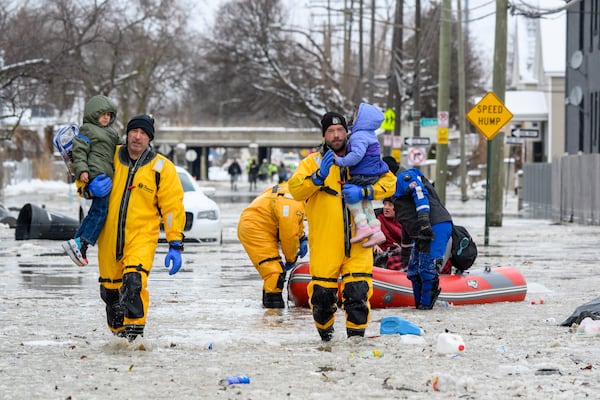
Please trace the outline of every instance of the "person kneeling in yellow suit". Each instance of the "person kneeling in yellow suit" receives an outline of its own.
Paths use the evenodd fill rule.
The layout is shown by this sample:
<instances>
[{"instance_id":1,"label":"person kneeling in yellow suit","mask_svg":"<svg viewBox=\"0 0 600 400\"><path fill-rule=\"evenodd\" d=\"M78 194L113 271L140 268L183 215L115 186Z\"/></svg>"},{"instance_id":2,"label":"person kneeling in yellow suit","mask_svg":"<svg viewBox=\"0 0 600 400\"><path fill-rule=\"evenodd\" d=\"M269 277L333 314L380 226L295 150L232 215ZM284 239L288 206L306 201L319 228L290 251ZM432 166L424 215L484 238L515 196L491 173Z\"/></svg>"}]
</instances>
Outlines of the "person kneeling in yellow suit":
<instances>
[{"instance_id":1,"label":"person kneeling in yellow suit","mask_svg":"<svg viewBox=\"0 0 600 400\"><path fill-rule=\"evenodd\" d=\"M238 224L238 237L253 264L263 280L263 295L262 299L264 308L284 308L285 304L282 293L286 271L292 269L298 258L304 257L308 251L308 243L304 231L304 202L295 200L289 192L287 182L283 182L267 189L257 196L241 214ZM280 254L280 247L285 259L285 264Z\"/></svg>"}]
</instances>

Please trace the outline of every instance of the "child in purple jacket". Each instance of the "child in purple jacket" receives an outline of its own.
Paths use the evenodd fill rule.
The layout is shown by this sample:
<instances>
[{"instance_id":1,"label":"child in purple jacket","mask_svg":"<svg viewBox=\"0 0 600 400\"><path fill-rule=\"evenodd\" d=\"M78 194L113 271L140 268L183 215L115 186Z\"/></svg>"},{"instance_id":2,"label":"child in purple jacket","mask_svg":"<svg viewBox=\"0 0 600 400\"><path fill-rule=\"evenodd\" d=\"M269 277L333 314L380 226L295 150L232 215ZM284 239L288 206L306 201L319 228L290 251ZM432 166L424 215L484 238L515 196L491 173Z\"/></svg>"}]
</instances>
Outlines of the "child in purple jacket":
<instances>
[{"instance_id":1,"label":"child in purple jacket","mask_svg":"<svg viewBox=\"0 0 600 400\"><path fill-rule=\"evenodd\" d=\"M355 109L353 125L350 127L351 133L348 140L348 153L343 157L336 156L335 164L341 167L349 167L350 179L347 183L362 186L372 185L379 179L380 175L385 174L389 169L386 163L381 160L381 154L380 145L375 132L381 125L384 119L384 115L380 109L367 103L362 103ZM364 199L359 202L348 205L355 221L355 235L350 241L356 243L368 238L366 242L361 245L364 247L372 247L385 241L385 235L381 232L380 221L376 218L372 204L370 200Z\"/></svg>"}]
</instances>

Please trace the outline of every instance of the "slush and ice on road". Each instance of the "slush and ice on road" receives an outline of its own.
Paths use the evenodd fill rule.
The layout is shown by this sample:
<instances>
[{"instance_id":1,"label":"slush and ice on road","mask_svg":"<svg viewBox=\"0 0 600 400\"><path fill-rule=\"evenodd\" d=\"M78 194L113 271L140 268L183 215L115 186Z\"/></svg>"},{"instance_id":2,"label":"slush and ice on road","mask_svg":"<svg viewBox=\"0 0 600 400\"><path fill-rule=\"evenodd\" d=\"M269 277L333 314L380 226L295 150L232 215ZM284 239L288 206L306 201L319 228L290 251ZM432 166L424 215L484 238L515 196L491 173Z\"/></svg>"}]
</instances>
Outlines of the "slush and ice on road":
<instances>
[{"instance_id":1,"label":"slush and ice on road","mask_svg":"<svg viewBox=\"0 0 600 400\"><path fill-rule=\"evenodd\" d=\"M96 247L89 252L90 266L76 267L62 251L59 240L15 240L15 230L0 223L0 399L66 399L145 398L214 399L445 398L497 399L502 398L552 399L596 398L600 379L600 336L582 334L559 325L580 305L599 296L600 227L563 224L518 217L515 198L509 195L502 227L489 227L489 246L484 246L485 200L472 199L462 204L458 194L449 189L447 205L456 223L466 226L477 241L480 254L473 268L512 266L523 272L529 286L526 301L463 306L437 307L430 311L402 308L373 310L366 337L346 339L343 311L336 313L335 336L331 342L321 343L308 309L291 306L283 310L268 310L261 307L262 282L237 239L236 228L239 214L256 193L228 193L229 181L212 182L224 218L223 245L186 244L181 272L170 277L162 264L168 246L160 244L149 281L151 301L145 335L132 344L112 336L106 327L104 306L99 296ZM25 203L44 204L49 210L77 217L77 199L73 188L63 183L34 181L5 188L4 207L22 207ZM422 328L422 336L379 335L380 320L387 316L399 316ZM435 344L440 333L447 331L461 336L465 347L459 354L438 354ZM219 384L225 377L246 374L251 382L226 386Z\"/></svg>"}]
</instances>

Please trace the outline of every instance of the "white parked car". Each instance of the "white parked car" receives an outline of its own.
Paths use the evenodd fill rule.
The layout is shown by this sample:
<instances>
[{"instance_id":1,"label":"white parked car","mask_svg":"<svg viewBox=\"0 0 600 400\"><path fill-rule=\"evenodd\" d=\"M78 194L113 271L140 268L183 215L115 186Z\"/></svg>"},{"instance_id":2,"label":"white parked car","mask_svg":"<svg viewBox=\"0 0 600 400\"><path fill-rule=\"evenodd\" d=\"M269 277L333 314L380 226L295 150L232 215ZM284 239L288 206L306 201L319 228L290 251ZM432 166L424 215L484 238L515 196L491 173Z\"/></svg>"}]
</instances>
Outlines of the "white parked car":
<instances>
[{"instance_id":1,"label":"white parked car","mask_svg":"<svg viewBox=\"0 0 600 400\"><path fill-rule=\"evenodd\" d=\"M184 192L184 205L186 216L186 221L184 229L185 242L194 242L222 244L222 228L221 215L219 207L213 200L209 198L191 175L184 168L176 167ZM81 198L80 213L80 221L87 214L91 201ZM161 224L161 231L159 236L159 240L164 242L166 238Z\"/></svg>"},{"instance_id":2,"label":"white parked car","mask_svg":"<svg viewBox=\"0 0 600 400\"><path fill-rule=\"evenodd\" d=\"M222 226L220 209L216 203L206 195L195 179L184 168L176 166L177 172L181 181L184 192L184 206L186 213L186 222L184 230L185 242L196 242L222 244ZM165 237L164 233L161 228L159 240L164 241Z\"/></svg>"}]
</instances>

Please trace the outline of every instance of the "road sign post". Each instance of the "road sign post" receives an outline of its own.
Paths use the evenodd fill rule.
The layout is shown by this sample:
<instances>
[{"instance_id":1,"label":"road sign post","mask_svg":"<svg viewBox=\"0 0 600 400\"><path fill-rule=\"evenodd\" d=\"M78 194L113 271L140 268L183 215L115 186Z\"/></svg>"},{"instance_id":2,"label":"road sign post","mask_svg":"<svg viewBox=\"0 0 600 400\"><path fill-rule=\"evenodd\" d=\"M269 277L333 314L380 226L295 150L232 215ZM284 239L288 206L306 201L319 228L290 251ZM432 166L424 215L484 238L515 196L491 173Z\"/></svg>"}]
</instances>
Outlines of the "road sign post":
<instances>
[{"instance_id":1,"label":"road sign post","mask_svg":"<svg viewBox=\"0 0 600 400\"><path fill-rule=\"evenodd\" d=\"M492 140L495 135L502 129L502 127L512 119L513 115L504 105L500 99L492 92L488 92L466 115L469 120L488 140Z\"/></svg>"},{"instance_id":2,"label":"road sign post","mask_svg":"<svg viewBox=\"0 0 600 400\"><path fill-rule=\"evenodd\" d=\"M488 227L489 213L488 213L490 201L489 197L490 187L490 161L492 157L491 145L490 143L496 134L512 119L513 115L505 106L501 100L492 92L488 92L467 114L468 120L487 138L486 185L486 211L485 234L484 242L487 247L488 241Z\"/></svg>"},{"instance_id":3,"label":"road sign post","mask_svg":"<svg viewBox=\"0 0 600 400\"><path fill-rule=\"evenodd\" d=\"M388 108L384 113L384 121L382 122L381 129L382 129L386 131L394 131L395 127L395 112L390 108Z\"/></svg>"},{"instance_id":4,"label":"road sign post","mask_svg":"<svg viewBox=\"0 0 600 400\"><path fill-rule=\"evenodd\" d=\"M539 130L537 129L532 129L516 128L511 130L511 136L517 138L529 138L533 139L535 138L539 138Z\"/></svg>"},{"instance_id":5,"label":"road sign post","mask_svg":"<svg viewBox=\"0 0 600 400\"><path fill-rule=\"evenodd\" d=\"M420 122L421 127L437 127L438 123L438 122L437 118L422 118L421 117Z\"/></svg>"},{"instance_id":6,"label":"road sign post","mask_svg":"<svg viewBox=\"0 0 600 400\"><path fill-rule=\"evenodd\" d=\"M404 145L409 146L426 146L430 144L430 138L428 137L405 137L404 140Z\"/></svg>"},{"instance_id":7,"label":"road sign post","mask_svg":"<svg viewBox=\"0 0 600 400\"><path fill-rule=\"evenodd\" d=\"M424 148L420 147L411 147L408 151L407 156L407 160L409 164L413 166L417 166L421 165L425 161L427 157L427 153Z\"/></svg>"}]
</instances>

